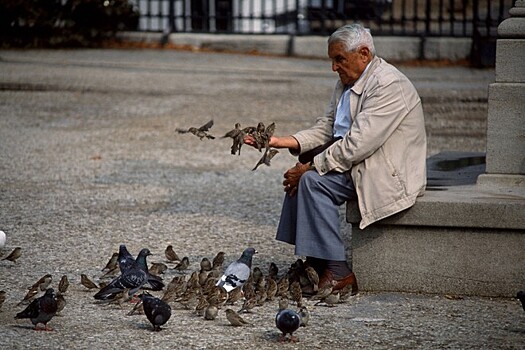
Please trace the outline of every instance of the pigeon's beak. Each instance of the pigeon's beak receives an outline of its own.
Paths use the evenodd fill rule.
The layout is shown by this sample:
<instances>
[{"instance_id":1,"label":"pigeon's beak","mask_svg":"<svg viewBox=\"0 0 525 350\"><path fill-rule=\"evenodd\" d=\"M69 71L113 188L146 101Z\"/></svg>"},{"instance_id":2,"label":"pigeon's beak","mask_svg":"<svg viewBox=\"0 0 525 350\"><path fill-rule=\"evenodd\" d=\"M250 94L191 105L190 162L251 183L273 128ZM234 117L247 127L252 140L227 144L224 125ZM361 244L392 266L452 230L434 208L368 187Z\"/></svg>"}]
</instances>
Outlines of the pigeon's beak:
<instances>
[{"instance_id":1,"label":"pigeon's beak","mask_svg":"<svg viewBox=\"0 0 525 350\"><path fill-rule=\"evenodd\" d=\"M258 252L259 251L255 250L254 254L257 254Z\"/></svg>"}]
</instances>

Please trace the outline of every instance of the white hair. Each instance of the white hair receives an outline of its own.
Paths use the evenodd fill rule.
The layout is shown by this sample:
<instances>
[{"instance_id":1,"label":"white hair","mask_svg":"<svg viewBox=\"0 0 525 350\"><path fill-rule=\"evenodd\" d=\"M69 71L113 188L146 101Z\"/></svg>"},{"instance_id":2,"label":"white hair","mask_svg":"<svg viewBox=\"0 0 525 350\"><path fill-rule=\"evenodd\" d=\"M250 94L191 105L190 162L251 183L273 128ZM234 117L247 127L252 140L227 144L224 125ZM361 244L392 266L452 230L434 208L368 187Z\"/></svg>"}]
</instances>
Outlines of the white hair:
<instances>
[{"instance_id":1,"label":"white hair","mask_svg":"<svg viewBox=\"0 0 525 350\"><path fill-rule=\"evenodd\" d=\"M328 44L331 45L332 43L339 42L343 43L348 52L354 51L364 46L368 48L372 55L375 56L375 49L372 36L369 29L364 27L360 24L350 24L343 26L339 28L333 33L332 33L328 39Z\"/></svg>"}]
</instances>

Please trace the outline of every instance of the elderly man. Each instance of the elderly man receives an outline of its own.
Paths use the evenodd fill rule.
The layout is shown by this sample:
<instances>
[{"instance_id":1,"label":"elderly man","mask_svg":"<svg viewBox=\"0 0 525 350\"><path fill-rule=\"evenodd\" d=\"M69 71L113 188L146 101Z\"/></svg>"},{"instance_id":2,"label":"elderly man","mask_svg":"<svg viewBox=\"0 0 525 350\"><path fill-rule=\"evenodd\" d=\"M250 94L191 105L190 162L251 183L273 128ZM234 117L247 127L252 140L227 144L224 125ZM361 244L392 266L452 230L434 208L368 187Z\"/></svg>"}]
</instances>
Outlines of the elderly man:
<instances>
[{"instance_id":1,"label":"elderly man","mask_svg":"<svg viewBox=\"0 0 525 350\"><path fill-rule=\"evenodd\" d=\"M289 149L292 154L299 156L299 163L285 173L283 184L286 192L276 238L281 241L295 245L295 254L306 257L306 262L320 274L320 287L334 281L334 291L352 284L353 294L357 293L356 277L347 264L344 246L340 233L339 207L349 200L357 200L362 218L359 228L364 228L374 222L411 207L424 191L426 183L426 137L423 112L420 99L415 88L405 75L384 60L376 56L371 34L359 24L350 24L337 29L328 39L328 55L332 62L332 70L338 73L339 79L324 115L318 118L313 126L290 136L272 137L269 143L271 147ZM253 140L247 136L246 143L253 145Z\"/></svg>"}]
</instances>

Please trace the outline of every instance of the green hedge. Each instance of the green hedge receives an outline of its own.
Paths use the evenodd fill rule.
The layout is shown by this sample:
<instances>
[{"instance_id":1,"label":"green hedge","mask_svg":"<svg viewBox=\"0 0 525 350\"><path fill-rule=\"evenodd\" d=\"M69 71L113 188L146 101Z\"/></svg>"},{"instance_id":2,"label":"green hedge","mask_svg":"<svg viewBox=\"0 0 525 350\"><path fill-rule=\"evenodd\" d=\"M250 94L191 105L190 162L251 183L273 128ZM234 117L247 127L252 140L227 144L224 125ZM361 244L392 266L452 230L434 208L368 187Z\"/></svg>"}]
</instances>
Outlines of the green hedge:
<instances>
[{"instance_id":1,"label":"green hedge","mask_svg":"<svg viewBox=\"0 0 525 350\"><path fill-rule=\"evenodd\" d=\"M2 47L82 47L99 45L104 40L114 38L117 31L128 30L136 30L138 25L139 11L127 0L0 0L0 42Z\"/></svg>"}]
</instances>

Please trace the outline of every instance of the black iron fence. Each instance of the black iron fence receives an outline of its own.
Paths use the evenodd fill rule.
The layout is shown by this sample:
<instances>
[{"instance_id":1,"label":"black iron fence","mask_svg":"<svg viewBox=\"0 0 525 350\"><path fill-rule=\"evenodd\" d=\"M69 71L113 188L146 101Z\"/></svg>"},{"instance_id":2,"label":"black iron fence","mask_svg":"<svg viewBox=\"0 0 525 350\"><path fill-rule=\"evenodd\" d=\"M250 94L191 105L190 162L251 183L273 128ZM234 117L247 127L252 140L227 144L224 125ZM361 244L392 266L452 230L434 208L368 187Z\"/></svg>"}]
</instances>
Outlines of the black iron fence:
<instances>
[{"instance_id":1,"label":"black iron fence","mask_svg":"<svg viewBox=\"0 0 525 350\"><path fill-rule=\"evenodd\" d=\"M307 35L328 35L336 28L348 22L358 21L370 29L374 35L393 36L410 36L429 37L434 36L495 38L497 25L508 16L508 12L513 4L512 0L374 0L367 1L358 0L131 0L140 11L139 30L153 32L232 33L243 34L284 34Z\"/></svg>"}]
</instances>

